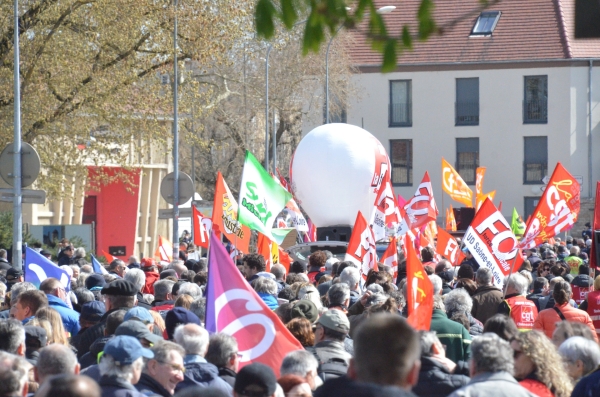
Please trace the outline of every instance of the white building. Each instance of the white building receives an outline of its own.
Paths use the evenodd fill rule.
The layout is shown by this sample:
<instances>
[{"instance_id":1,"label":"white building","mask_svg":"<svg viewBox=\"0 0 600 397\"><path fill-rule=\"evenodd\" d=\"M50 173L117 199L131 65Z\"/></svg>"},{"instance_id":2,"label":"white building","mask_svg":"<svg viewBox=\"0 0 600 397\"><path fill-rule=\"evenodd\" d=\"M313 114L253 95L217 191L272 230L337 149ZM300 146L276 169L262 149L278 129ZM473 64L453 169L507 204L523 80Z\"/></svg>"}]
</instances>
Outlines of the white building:
<instances>
[{"instance_id":1,"label":"white building","mask_svg":"<svg viewBox=\"0 0 600 397\"><path fill-rule=\"evenodd\" d=\"M558 161L582 182L582 201L595 195L596 180L600 179L600 67L600 39L574 39L574 0L551 0L501 1L480 14L478 0L448 0L435 2L435 18L439 26L446 26L456 18L468 16L453 27L425 42L415 42L414 50L400 55L396 72L385 74L380 73L381 55L372 51L362 36L357 35L356 44L349 50L360 73L353 77L361 98L350 100L346 121L364 128L376 136L388 150L396 192L406 198L413 195L425 171L429 171L441 217L449 205L462 206L441 192L441 157L452 164L474 190L476 166L487 167L483 188L484 192L496 190L495 204L502 202L502 211L508 218L515 206L524 219L532 212L542 192L542 177L551 174ZM378 6L395 5L397 10L384 16L391 32L398 33L406 22L415 26L417 8L420 0L378 1ZM591 213L582 210L580 219L590 220Z\"/></svg>"}]
</instances>

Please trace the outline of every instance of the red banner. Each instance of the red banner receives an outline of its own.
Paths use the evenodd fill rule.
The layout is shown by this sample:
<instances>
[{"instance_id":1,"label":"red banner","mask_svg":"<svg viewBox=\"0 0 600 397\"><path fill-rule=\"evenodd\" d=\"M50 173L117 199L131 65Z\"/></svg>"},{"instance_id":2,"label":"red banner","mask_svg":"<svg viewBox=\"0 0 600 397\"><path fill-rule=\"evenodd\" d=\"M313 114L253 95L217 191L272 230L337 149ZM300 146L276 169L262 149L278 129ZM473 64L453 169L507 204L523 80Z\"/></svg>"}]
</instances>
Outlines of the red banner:
<instances>
[{"instance_id":1,"label":"red banner","mask_svg":"<svg viewBox=\"0 0 600 397\"><path fill-rule=\"evenodd\" d=\"M383 181L375 199L374 208L372 212L370 224L373 229L373 234L376 242L386 237L386 226L391 225L396 230L401 219L400 211L397 204L389 173L388 171L383 177Z\"/></svg>"},{"instance_id":2,"label":"red banner","mask_svg":"<svg viewBox=\"0 0 600 397\"><path fill-rule=\"evenodd\" d=\"M261 233L258 233L257 246L257 253L263 256L265 259L266 266L265 271L270 272L272 264L272 258L271 251L272 247L271 244L271 240Z\"/></svg>"},{"instance_id":3,"label":"red banner","mask_svg":"<svg viewBox=\"0 0 600 397\"><path fill-rule=\"evenodd\" d=\"M428 172L426 172L415 194L402 208L403 221L399 229L397 234L403 234L413 229L419 228L431 221L435 221L439 212L438 211L433 194L433 190Z\"/></svg>"},{"instance_id":4,"label":"red banner","mask_svg":"<svg viewBox=\"0 0 600 397\"><path fill-rule=\"evenodd\" d=\"M437 241L436 252L447 259L455 266L460 263L461 253L460 246L455 238L448 233L442 229L439 229Z\"/></svg>"},{"instance_id":5,"label":"red banner","mask_svg":"<svg viewBox=\"0 0 600 397\"><path fill-rule=\"evenodd\" d=\"M193 236L194 244L199 247L208 248L209 243L209 239L212 228L212 220L206 217L192 204L193 222Z\"/></svg>"},{"instance_id":6,"label":"red banner","mask_svg":"<svg viewBox=\"0 0 600 397\"><path fill-rule=\"evenodd\" d=\"M370 269L378 270L375 241L372 230L367 223L364 217L359 210L357 216L354 226L345 257L345 260L350 260L358 265L364 279Z\"/></svg>"},{"instance_id":7,"label":"red banner","mask_svg":"<svg viewBox=\"0 0 600 397\"><path fill-rule=\"evenodd\" d=\"M464 235L463 242L480 266L488 267L492 271L494 284L498 285L502 285L504 277L509 274L513 265L515 270L519 268L523 260L517 245L518 242L511 229L510 225L494 205L491 200L486 199L475 216L471 224Z\"/></svg>"},{"instance_id":8,"label":"red banner","mask_svg":"<svg viewBox=\"0 0 600 397\"><path fill-rule=\"evenodd\" d=\"M547 186L537 206L527 224L524 235L519 246L521 248L531 248L539 245L548 239L562 232L570 229L576 221L580 210L580 186L576 179L558 162Z\"/></svg>"},{"instance_id":9,"label":"red banner","mask_svg":"<svg viewBox=\"0 0 600 397\"><path fill-rule=\"evenodd\" d=\"M433 308L433 301L434 293L432 284L425 271L422 264L419 260L412 244L406 244L405 249L406 254L407 286L407 297L408 323L418 330L429 330L430 326Z\"/></svg>"}]
</instances>

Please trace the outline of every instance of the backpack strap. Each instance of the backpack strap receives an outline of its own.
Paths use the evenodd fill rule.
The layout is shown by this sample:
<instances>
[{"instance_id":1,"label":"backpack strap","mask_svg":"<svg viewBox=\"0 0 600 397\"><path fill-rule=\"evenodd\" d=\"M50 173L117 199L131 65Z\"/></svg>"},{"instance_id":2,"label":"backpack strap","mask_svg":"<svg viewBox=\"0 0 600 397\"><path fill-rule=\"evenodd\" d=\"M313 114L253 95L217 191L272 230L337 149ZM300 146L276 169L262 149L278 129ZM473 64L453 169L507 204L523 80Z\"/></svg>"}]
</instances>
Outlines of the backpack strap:
<instances>
[{"instance_id":1,"label":"backpack strap","mask_svg":"<svg viewBox=\"0 0 600 397\"><path fill-rule=\"evenodd\" d=\"M554 308L553 306L553 308L557 314L558 314L562 321L567 321L563 313L555 306Z\"/></svg>"}]
</instances>

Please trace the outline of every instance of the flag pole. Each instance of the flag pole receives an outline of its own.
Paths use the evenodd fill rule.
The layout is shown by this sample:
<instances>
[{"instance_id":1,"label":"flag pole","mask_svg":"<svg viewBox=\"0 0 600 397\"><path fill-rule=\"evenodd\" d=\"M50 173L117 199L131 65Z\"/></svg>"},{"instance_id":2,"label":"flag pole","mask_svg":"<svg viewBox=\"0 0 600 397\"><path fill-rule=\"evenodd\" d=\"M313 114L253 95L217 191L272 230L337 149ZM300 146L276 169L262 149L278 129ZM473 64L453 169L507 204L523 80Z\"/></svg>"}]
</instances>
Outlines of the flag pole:
<instances>
[{"instance_id":1,"label":"flag pole","mask_svg":"<svg viewBox=\"0 0 600 397\"><path fill-rule=\"evenodd\" d=\"M511 276L514 270L514 266L516 265L517 258L520 254L518 251L516 256L515 254L515 258L511 267L509 274L505 279L506 280ZM507 290L508 282L505 282L505 284L503 287L503 300L505 299Z\"/></svg>"}]
</instances>

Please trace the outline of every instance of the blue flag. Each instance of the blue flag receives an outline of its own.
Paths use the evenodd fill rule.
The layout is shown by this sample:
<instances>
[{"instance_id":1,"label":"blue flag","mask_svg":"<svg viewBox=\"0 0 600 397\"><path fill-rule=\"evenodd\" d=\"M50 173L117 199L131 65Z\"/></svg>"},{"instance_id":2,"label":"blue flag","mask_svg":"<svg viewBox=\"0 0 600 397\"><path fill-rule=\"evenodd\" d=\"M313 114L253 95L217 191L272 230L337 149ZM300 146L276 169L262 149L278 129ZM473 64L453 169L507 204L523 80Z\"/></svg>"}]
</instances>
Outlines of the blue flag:
<instances>
[{"instance_id":1,"label":"blue flag","mask_svg":"<svg viewBox=\"0 0 600 397\"><path fill-rule=\"evenodd\" d=\"M32 283L38 288L43 281L47 278L55 278L59 280L67 292L70 290L70 284L71 280L69 274L65 271L37 252L26 246L25 267L25 281Z\"/></svg>"},{"instance_id":2,"label":"blue flag","mask_svg":"<svg viewBox=\"0 0 600 397\"><path fill-rule=\"evenodd\" d=\"M94 273L101 274L103 274L102 270L102 266L98 260L97 260L93 254L90 254L92 262L93 269Z\"/></svg>"}]
</instances>

